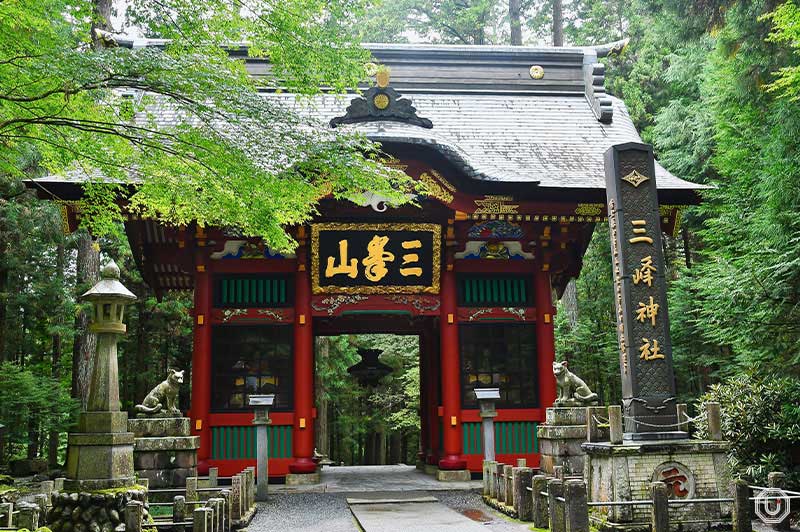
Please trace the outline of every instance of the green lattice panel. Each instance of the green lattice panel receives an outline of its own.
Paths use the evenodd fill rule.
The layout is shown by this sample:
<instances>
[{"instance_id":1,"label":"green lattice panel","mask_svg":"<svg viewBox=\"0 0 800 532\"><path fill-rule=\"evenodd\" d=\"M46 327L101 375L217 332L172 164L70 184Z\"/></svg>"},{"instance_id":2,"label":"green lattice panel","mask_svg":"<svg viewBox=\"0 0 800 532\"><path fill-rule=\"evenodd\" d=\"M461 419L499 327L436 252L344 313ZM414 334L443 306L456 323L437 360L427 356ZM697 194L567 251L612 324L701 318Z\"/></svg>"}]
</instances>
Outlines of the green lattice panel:
<instances>
[{"instance_id":1,"label":"green lattice panel","mask_svg":"<svg viewBox=\"0 0 800 532\"><path fill-rule=\"evenodd\" d=\"M276 307L285 306L289 303L288 290L288 278L271 276L221 276L215 279L215 305L222 307Z\"/></svg>"},{"instance_id":2,"label":"green lattice panel","mask_svg":"<svg viewBox=\"0 0 800 532\"><path fill-rule=\"evenodd\" d=\"M494 422L496 454L530 454L538 452L537 423L528 421L516 421L512 422ZM477 422L463 423L463 442L464 454L471 455L482 455L481 423Z\"/></svg>"},{"instance_id":3,"label":"green lattice panel","mask_svg":"<svg viewBox=\"0 0 800 532\"><path fill-rule=\"evenodd\" d=\"M530 278L523 276L486 276L464 275L459 277L458 284L460 305L465 306L530 306L531 294Z\"/></svg>"},{"instance_id":4,"label":"green lattice panel","mask_svg":"<svg viewBox=\"0 0 800 532\"><path fill-rule=\"evenodd\" d=\"M256 428L252 426L221 426L212 428L212 459L228 459L235 460L256 458ZM290 458L292 454L292 426L286 425L271 425L267 427L269 442L269 458Z\"/></svg>"}]
</instances>

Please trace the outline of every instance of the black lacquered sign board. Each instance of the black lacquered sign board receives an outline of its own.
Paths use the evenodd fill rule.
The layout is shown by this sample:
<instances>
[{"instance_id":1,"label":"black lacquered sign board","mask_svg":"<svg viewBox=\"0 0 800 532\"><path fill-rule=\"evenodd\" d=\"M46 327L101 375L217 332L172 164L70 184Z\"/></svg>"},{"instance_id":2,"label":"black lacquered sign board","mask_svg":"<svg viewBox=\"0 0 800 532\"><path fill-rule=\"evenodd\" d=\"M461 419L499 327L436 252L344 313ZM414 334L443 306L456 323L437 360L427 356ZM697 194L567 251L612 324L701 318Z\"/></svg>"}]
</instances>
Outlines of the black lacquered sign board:
<instances>
[{"instance_id":1,"label":"black lacquered sign board","mask_svg":"<svg viewBox=\"0 0 800 532\"><path fill-rule=\"evenodd\" d=\"M438 293L439 287L441 260L441 226L437 224L410 223L322 223L312 225L311 243L312 247L312 288L314 293L380 294L385 293Z\"/></svg>"}]
</instances>

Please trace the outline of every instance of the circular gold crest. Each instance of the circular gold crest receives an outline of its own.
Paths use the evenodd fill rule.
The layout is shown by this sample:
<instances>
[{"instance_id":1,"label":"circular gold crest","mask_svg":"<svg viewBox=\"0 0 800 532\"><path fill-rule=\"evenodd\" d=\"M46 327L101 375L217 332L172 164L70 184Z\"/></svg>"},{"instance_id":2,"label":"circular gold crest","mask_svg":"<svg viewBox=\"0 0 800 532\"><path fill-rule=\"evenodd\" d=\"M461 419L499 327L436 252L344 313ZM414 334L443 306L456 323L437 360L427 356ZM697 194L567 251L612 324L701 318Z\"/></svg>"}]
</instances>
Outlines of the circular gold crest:
<instances>
[{"instance_id":1,"label":"circular gold crest","mask_svg":"<svg viewBox=\"0 0 800 532\"><path fill-rule=\"evenodd\" d=\"M376 108L381 110L386 109L389 105L389 97L383 93L379 93L373 98L373 102Z\"/></svg>"},{"instance_id":2,"label":"circular gold crest","mask_svg":"<svg viewBox=\"0 0 800 532\"><path fill-rule=\"evenodd\" d=\"M531 66L529 71L531 79L542 79L544 76L544 70L542 66L536 65L532 65L534 66Z\"/></svg>"}]
</instances>

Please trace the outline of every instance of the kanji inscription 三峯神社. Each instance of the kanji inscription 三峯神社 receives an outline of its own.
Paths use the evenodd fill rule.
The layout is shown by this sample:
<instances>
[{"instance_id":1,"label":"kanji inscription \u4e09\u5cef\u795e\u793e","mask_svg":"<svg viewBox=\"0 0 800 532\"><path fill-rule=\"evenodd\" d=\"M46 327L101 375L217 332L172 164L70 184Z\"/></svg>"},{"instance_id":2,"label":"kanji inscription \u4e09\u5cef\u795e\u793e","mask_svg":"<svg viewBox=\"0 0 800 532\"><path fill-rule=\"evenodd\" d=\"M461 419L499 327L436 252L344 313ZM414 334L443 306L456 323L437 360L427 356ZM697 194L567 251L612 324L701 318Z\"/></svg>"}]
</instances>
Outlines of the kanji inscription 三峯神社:
<instances>
[{"instance_id":1,"label":"kanji inscription \u4e09\u5cef\u795e\u793e","mask_svg":"<svg viewBox=\"0 0 800 532\"><path fill-rule=\"evenodd\" d=\"M685 433L678 431L674 384L659 213L653 154L650 145L631 143L611 147L606 153L605 160L609 224L611 239L620 360L623 385L623 399L626 439L660 439L685 437Z\"/></svg>"}]
</instances>

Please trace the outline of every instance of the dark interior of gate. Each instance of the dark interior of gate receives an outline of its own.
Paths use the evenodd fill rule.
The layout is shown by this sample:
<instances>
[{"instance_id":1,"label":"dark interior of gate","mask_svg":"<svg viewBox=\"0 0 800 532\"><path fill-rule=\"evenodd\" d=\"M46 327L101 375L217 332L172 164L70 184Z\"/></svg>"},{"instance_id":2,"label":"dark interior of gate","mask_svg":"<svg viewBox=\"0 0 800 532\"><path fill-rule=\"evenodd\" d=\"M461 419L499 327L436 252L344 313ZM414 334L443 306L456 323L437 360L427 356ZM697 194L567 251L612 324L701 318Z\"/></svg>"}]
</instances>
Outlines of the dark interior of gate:
<instances>
[{"instance_id":1,"label":"dark interior of gate","mask_svg":"<svg viewBox=\"0 0 800 532\"><path fill-rule=\"evenodd\" d=\"M131 217L125 227L142 275L157 292L194 289L194 349L191 372L193 433L202 438L198 456L202 466L217 466L225 476L255 464L255 433L246 397L255 393L276 393L270 428L270 476L314 473L314 335L390 332L420 335L422 460L443 470L481 470L480 420L472 389L498 386L502 393L495 420L497 459L507 464L524 457L531 466L539 463L536 429L554 398L554 301L581 269L581 260L596 224L606 220L603 155L610 145L640 140L623 104L605 93L598 48L534 49L529 47L369 45L376 61L390 67L391 79L345 99L319 95L308 110L334 126L354 129L383 144L389 163L427 185L416 206L390 207L374 196L360 203L322 198L317 216L308 224L288 229L299 244L294 254L279 254L257 239L244 238L215 227L170 227ZM682 205L697 202L693 186L656 165L663 230L676 231ZM80 195L79 184L52 179L46 187L66 200ZM248 58L253 76L268 75L268 63ZM65 215L73 227L80 214L65 203ZM264 98L287 99L286 94L264 93Z\"/></svg>"}]
</instances>

